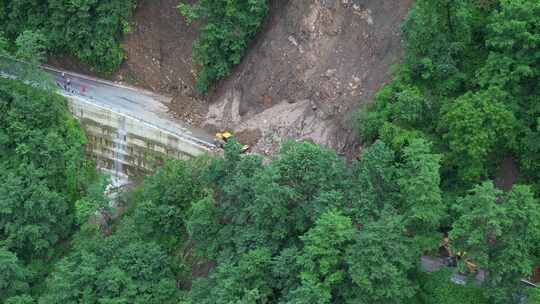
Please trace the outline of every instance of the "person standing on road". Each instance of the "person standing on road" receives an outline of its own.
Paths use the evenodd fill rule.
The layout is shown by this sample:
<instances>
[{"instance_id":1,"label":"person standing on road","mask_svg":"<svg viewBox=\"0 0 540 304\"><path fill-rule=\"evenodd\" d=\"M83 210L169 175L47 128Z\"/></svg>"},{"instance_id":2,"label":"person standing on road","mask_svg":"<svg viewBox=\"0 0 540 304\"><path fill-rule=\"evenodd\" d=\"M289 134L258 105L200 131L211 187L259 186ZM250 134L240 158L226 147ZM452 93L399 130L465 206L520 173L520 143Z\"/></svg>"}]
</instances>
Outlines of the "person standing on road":
<instances>
[{"instance_id":1,"label":"person standing on road","mask_svg":"<svg viewBox=\"0 0 540 304\"><path fill-rule=\"evenodd\" d=\"M60 83L62 88L63 86L63 89L67 91L68 87L67 89L67 84L66 79L65 72L61 72L61 76L62 80Z\"/></svg>"}]
</instances>

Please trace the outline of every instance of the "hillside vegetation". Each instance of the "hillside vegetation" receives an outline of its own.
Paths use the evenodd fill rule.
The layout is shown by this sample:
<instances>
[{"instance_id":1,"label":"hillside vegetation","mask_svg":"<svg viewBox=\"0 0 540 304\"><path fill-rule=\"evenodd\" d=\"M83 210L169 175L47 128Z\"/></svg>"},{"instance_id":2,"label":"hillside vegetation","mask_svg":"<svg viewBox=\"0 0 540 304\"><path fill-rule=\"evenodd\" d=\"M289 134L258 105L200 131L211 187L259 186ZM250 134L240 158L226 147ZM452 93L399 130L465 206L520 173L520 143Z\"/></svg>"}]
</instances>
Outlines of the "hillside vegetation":
<instances>
[{"instance_id":1,"label":"hillside vegetation","mask_svg":"<svg viewBox=\"0 0 540 304\"><path fill-rule=\"evenodd\" d=\"M48 53L57 55L68 54L73 56L95 68L98 73L109 74L116 70L124 58L124 54L120 44L121 35L130 30L129 21L135 5L135 0L84 0L80 1L52 0L41 1L31 0L0 0L0 29L11 42L21 39L21 35L31 32L39 37Z\"/></svg>"},{"instance_id":2,"label":"hillside vegetation","mask_svg":"<svg viewBox=\"0 0 540 304\"><path fill-rule=\"evenodd\" d=\"M77 209L79 200L85 199L88 205L92 202L88 186L98 180L92 164L85 160L84 151L85 137L77 122L70 116L64 99L49 92L29 87L13 81L0 78L0 271L0 303L31 303L22 300L31 289L40 290L44 277L50 272L54 264L65 251L67 243L77 229L78 225L86 221L84 213Z\"/></svg>"},{"instance_id":3,"label":"hillside vegetation","mask_svg":"<svg viewBox=\"0 0 540 304\"><path fill-rule=\"evenodd\" d=\"M192 5L180 3L178 7L189 23L201 18L204 23L199 38L193 45L193 58L200 67L197 77L197 89L205 94L212 83L228 75L234 65L239 64L251 40L260 29L268 10L267 0L246 0L224 1L202 0Z\"/></svg>"},{"instance_id":4,"label":"hillside vegetation","mask_svg":"<svg viewBox=\"0 0 540 304\"><path fill-rule=\"evenodd\" d=\"M418 0L403 27L407 56L396 70L395 79L381 90L370 107L359 112L359 133L365 147L358 159L348 162L331 150L306 142L285 142L278 153L266 160L259 156L242 154L240 145L233 139L226 144L223 157L202 157L186 161L168 161L137 188L120 198L128 208L120 219L97 225L94 214L108 212L108 200L103 196L104 182L83 158L84 135L77 123L68 115L65 100L53 93L9 80L0 80L0 302L9 304L124 303L218 304L245 303L329 304L334 303L416 303L420 304L537 303L540 293L519 282L540 264L539 148L540 142L540 3L535 0L478 1L474 0ZM464 254L457 267L428 274L420 270L421 255L438 255L441 242L446 235L453 250ZM516 161L522 175L507 192L495 187L493 180L502 158L509 155ZM462 286L451 282L452 271L468 272L465 261L472 261L488 274L480 285L471 280ZM25 39L17 47L4 43L11 51L31 54L40 51ZM213 2L200 1L210 9Z\"/></svg>"},{"instance_id":5,"label":"hillside vegetation","mask_svg":"<svg viewBox=\"0 0 540 304\"><path fill-rule=\"evenodd\" d=\"M395 80L380 91L374 104L368 109L360 112L360 133L366 144L380 138L399 152L413 138L422 138L432 141L439 152L443 154L443 168L444 184L446 188L465 189L478 182L493 177L498 164L505 155L513 155L518 162L525 181L531 181L537 185L540 180L540 119L540 27L540 5L537 1L525 0L475 1L460 0L456 1L418 1L404 25L406 57L395 76Z\"/></svg>"}]
</instances>

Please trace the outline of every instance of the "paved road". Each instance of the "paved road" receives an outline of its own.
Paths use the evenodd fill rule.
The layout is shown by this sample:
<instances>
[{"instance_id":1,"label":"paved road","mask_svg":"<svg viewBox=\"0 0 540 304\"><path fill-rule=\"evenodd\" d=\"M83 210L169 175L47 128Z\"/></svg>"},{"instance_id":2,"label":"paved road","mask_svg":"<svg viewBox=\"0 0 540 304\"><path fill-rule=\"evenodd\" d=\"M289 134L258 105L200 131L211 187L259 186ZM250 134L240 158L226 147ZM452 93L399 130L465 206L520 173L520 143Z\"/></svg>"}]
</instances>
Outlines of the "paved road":
<instances>
[{"instance_id":1,"label":"paved road","mask_svg":"<svg viewBox=\"0 0 540 304\"><path fill-rule=\"evenodd\" d=\"M181 137L188 138L201 143L209 148L215 148L213 138L209 133L201 129L188 126L173 117L168 111L167 104L171 102L171 98L159 95L145 90L116 84L111 82L82 75L66 71L62 71L56 69L51 67L43 67L43 69L52 75L60 90L65 94L73 94L84 98L96 104L136 118L173 133ZM67 85L68 79L70 84ZM61 76L63 72L65 76Z\"/></svg>"}]
</instances>

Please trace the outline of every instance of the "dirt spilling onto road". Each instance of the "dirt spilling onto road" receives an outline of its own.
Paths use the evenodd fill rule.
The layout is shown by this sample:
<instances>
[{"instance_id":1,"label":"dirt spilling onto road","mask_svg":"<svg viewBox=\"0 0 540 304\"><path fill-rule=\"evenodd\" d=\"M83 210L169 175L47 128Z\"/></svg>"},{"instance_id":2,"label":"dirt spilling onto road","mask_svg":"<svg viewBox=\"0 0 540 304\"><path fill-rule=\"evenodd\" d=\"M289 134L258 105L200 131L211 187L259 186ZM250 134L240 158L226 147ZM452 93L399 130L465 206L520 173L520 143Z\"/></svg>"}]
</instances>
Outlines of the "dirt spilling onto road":
<instances>
[{"instance_id":1,"label":"dirt spilling onto road","mask_svg":"<svg viewBox=\"0 0 540 304\"><path fill-rule=\"evenodd\" d=\"M251 144L257 153L272 154L282 141L288 139L304 139L325 145L353 157L359 149L352 125L353 114L361 103L370 101L377 89L389 79L388 68L401 56L400 37L400 25L409 10L412 0L270 0L270 13L263 30L252 44L243 61L227 79L218 83L209 96L199 96L194 89L196 69L192 62L191 46L197 35L198 24L187 25L176 9L178 0L141 0L138 5L131 28L123 44L128 58L114 78L118 81L132 83L175 97L170 109L180 120L213 130L233 130L238 136L240 141Z\"/></svg>"},{"instance_id":2,"label":"dirt spilling onto road","mask_svg":"<svg viewBox=\"0 0 540 304\"><path fill-rule=\"evenodd\" d=\"M132 31L126 37L123 44L128 57L115 77L116 80L132 83L174 97L171 109L174 115L183 121L195 125L200 125L206 109L206 100L197 95L194 89L196 71L192 59L192 45L198 34L198 23L188 25L176 8L180 0L141 0L138 4L131 27ZM191 0L186 2L191 3L195 1Z\"/></svg>"}]
</instances>

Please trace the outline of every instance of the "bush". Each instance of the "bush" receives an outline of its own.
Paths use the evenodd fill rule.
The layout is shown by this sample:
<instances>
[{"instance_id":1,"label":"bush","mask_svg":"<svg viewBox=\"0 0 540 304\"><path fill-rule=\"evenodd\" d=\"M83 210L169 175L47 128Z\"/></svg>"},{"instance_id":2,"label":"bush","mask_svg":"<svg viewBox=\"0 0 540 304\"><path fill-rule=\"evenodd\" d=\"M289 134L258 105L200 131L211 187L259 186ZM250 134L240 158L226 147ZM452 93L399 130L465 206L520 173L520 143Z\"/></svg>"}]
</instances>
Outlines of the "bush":
<instances>
[{"instance_id":1,"label":"bush","mask_svg":"<svg viewBox=\"0 0 540 304\"><path fill-rule=\"evenodd\" d=\"M234 0L230 1L212 0L201 0L192 6L181 2L178 7L182 15L186 17L188 24L198 19L203 19L204 23L199 37L193 46L193 56L196 63L201 66L197 78L197 89L203 93L207 92L211 83L229 74L232 67L240 62L248 45L260 28L268 10L267 0Z\"/></svg>"},{"instance_id":2,"label":"bush","mask_svg":"<svg viewBox=\"0 0 540 304\"><path fill-rule=\"evenodd\" d=\"M538 288L531 288L528 293L527 298L526 304L536 304L540 303L540 289Z\"/></svg>"},{"instance_id":3,"label":"bush","mask_svg":"<svg viewBox=\"0 0 540 304\"><path fill-rule=\"evenodd\" d=\"M483 290L477 287L470 285L458 285L450 281L451 271L449 270L441 270L431 274L423 274L420 279L421 289L419 296L421 303L430 304L485 304L489 303L488 302Z\"/></svg>"}]
</instances>

